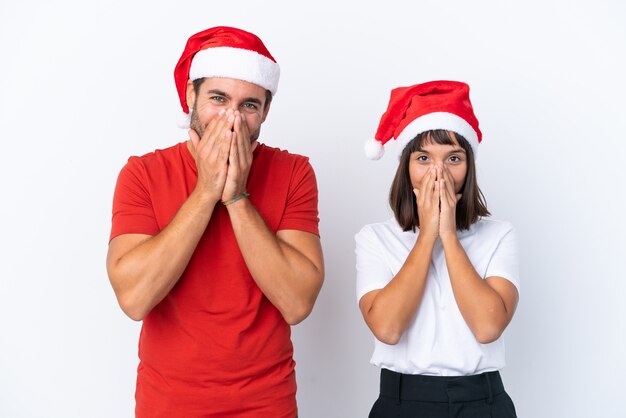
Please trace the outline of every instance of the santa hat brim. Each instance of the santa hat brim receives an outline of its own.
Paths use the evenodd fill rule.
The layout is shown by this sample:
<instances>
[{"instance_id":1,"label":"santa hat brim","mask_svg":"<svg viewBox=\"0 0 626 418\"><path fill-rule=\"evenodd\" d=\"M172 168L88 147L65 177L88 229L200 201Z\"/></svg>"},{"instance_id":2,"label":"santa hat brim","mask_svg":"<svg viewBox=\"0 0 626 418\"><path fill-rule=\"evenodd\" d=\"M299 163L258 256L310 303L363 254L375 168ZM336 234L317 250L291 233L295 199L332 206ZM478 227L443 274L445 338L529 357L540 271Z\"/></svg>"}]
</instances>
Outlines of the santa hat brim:
<instances>
[{"instance_id":1,"label":"santa hat brim","mask_svg":"<svg viewBox=\"0 0 626 418\"><path fill-rule=\"evenodd\" d=\"M260 86L268 90L275 96L277 90L280 71L279 65L274 61L256 52L244 49L229 47L217 47L202 50L196 53L192 62L189 73L189 79L193 80L206 77L223 77L236 79L246 81Z\"/></svg>"},{"instance_id":2,"label":"santa hat brim","mask_svg":"<svg viewBox=\"0 0 626 418\"><path fill-rule=\"evenodd\" d=\"M477 133L466 120L454 114L446 112L434 112L418 117L406 126L396 139L400 146L400 150L403 150L407 144L419 134L427 131L440 129L454 132L464 137L469 143L475 155L477 154L479 142Z\"/></svg>"}]
</instances>

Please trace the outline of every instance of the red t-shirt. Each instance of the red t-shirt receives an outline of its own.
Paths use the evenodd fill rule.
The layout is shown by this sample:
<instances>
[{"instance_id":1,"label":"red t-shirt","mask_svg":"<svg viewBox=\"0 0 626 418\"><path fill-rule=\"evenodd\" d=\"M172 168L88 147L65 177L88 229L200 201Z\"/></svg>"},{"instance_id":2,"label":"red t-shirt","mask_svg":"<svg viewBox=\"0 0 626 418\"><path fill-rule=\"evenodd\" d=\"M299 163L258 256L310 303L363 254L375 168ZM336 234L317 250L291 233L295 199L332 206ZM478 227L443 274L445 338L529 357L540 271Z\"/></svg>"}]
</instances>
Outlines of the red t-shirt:
<instances>
[{"instance_id":1,"label":"red t-shirt","mask_svg":"<svg viewBox=\"0 0 626 418\"><path fill-rule=\"evenodd\" d=\"M136 392L136 417L251 417L294 418L297 413L295 372L289 326L278 311L262 293L249 273L235 238L227 210L219 203L184 273L173 289L144 319L139 342L139 363ZM139 157L131 157L120 173L114 194L111 239L122 234L136 233L155 235L167 225L196 186L197 174L195 162L185 143ZM317 188L314 171L306 158L260 144L255 150L247 186L250 200L262 216L271 231L293 229L318 234Z\"/></svg>"}]
</instances>

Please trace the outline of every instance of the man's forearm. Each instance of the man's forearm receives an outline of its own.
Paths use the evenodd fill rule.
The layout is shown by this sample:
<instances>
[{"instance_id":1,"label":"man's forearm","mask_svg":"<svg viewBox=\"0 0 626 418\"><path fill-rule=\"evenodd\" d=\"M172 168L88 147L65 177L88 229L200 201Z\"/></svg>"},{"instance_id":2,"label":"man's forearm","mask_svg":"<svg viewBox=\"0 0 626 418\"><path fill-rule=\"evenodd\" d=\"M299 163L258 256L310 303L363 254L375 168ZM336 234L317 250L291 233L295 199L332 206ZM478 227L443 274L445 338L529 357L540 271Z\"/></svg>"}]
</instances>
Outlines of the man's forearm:
<instances>
[{"instance_id":1,"label":"man's forearm","mask_svg":"<svg viewBox=\"0 0 626 418\"><path fill-rule=\"evenodd\" d=\"M242 199L227 207L238 244L250 273L263 293L281 313L286 321L292 325L302 321L311 311L322 284L324 275L321 248L318 237L308 233L297 231L281 231L278 236L272 233L255 207L248 199ZM285 233L281 239L280 233Z\"/></svg>"},{"instance_id":2,"label":"man's forearm","mask_svg":"<svg viewBox=\"0 0 626 418\"><path fill-rule=\"evenodd\" d=\"M107 267L110 279L121 307L128 316L136 320L142 320L148 312L166 296L180 278L208 224L216 204L199 193L192 193L178 211L170 223L155 236L135 235L123 235L111 241L107 261Z\"/></svg>"}]
</instances>

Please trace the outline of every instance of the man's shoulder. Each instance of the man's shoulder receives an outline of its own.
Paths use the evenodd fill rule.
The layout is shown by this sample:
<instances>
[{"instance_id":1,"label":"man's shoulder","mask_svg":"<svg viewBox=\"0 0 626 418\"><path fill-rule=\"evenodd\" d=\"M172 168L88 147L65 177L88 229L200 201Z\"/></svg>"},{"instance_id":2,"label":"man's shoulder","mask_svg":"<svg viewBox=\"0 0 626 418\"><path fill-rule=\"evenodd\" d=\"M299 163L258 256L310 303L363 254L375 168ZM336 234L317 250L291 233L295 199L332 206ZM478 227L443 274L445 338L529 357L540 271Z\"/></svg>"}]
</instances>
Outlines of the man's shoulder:
<instances>
[{"instance_id":1,"label":"man's shoulder","mask_svg":"<svg viewBox=\"0 0 626 418\"><path fill-rule=\"evenodd\" d=\"M307 156L302 155L278 148L269 146L264 144L259 144L259 152L255 158L258 159L258 165L263 167L264 170L269 170L275 173L287 171L289 172L305 174L314 171Z\"/></svg>"},{"instance_id":2,"label":"man's shoulder","mask_svg":"<svg viewBox=\"0 0 626 418\"><path fill-rule=\"evenodd\" d=\"M169 171L178 167L184 167L186 158L185 151L188 151L184 142L165 148L159 149L140 155L133 155L129 157L122 171L129 171L137 173L158 173L162 171Z\"/></svg>"},{"instance_id":3,"label":"man's shoulder","mask_svg":"<svg viewBox=\"0 0 626 418\"><path fill-rule=\"evenodd\" d=\"M144 154L142 155L134 155L130 156L128 160L142 163L147 164L158 160L169 159L180 156L181 152L181 147L185 147L185 142L183 142L164 148L160 148Z\"/></svg>"},{"instance_id":4,"label":"man's shoulder","mask_svg":"<svg viewBox=\"0 0 626 418\"><path fill-rule=\"evenodd\" d=\"M294 153L290 151L270 146L259 142L259 146L261 151L260 155L262 155L267 158L277 158L292 161L301 161L308 162L309 158L306 156L300 154Z\"/></svg>"},{"instance_id":5,"label":"man's shoulder","mask_svg":"<svg viewBox=\"0 0 626 418\"><path fill-rule=\"evenodd\" d=\"M132 179L141 183L150 182L159 182L165 177L171 176L175 173L183 173L187 171L187 166L193 163L185 161L193 158L186 147L185 141L166 148L159 149L140 155L134 155L129 157L126 163L121 169L118 181ZM184 155L186 151L190 156Z\"/></svg>"}]
</instances>

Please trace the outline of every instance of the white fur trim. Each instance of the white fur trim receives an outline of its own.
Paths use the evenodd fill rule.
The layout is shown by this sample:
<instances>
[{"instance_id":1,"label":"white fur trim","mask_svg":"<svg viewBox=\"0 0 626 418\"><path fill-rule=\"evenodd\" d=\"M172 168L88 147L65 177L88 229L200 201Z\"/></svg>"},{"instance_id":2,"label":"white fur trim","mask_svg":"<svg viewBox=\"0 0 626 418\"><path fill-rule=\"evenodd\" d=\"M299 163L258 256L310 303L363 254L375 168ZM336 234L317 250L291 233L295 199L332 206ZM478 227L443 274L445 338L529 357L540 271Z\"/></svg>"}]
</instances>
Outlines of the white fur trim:
<instances>
[{"instance_id":1,"label":"white fur trim","mask_svg":"<svg viewBox=\"0 0 626 418\"><path fill-rule=\"evenodd\" d=\"M477 155L478 147L478 137L476 132L469 123L462 118L454 114L446 112L434 112L420 117L414 120L408 125L405 128L396 139L400 145L400 154L405 146L419 134L426 131L440 129L451 131L462 135L470 144L475 155Z\"/></svg>"},{"instance_id":2,"label":"white fur trim","mask_svg":"<svg viewBox=\"0 0 626 418\"><path fill-rule=\"evenodd\" d=\"M191 115L187 113L182 112L182 109L178 117L177 124L179 128L184 129L189 129L190 127Z\"/></svg>"},{"instance_id":3,"label":"white fur trim","mask_svg":"<svg viewBox=\"0 0 626 418\"><path fill-rule=\"evenodd\" d=\"M385 150L382 144L378 141L372 138L365 141L364 147L365 153L367 158L371 160L377 160L381 158L384 154Z\"/></svg>"},{"instance_id":4,"label":"white fur trim","mask_svg":"<svg viewBox=\"0 0 626 418\"><path fill-rule=\"evenodd\" d=\"M221 77L232 78L249 82L260 86L272 92L272 96L276 94L280 73L280 69L278 64L270 59L253 51L238 48L226 47L217 47L215 48L210 48L199 51L194 57L190 69L190 80L206 77Z\"/></svg>"}]
</instances>

